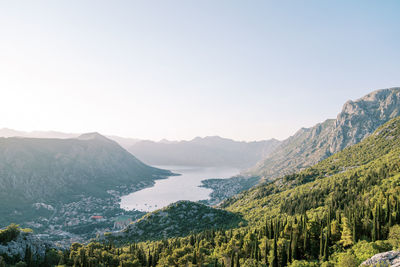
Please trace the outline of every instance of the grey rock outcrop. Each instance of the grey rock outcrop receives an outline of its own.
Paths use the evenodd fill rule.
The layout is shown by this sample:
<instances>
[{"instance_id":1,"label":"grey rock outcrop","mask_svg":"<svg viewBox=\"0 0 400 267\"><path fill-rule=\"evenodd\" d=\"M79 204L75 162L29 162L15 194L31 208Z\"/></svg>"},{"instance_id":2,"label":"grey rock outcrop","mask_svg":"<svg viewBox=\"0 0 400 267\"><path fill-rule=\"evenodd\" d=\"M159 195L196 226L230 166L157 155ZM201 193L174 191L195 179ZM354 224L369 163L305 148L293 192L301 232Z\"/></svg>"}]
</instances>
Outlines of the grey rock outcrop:
<instances>
[{"instance_id":1,"label":"grey rock outcrop","mask_svg":"<svg viewBox=\"0 0 400 267\"><path fill-rule=\"evenodd\" d=\"M363 262L360 266L369 266L373 267L384 266L396 267L400 267L400 251L387 251L389 252L380 253L375 255L369 259Z\"/></svg>"},{"instance_id":2,"label":"grey rock outcrop","mask_svg":"<svg viewBox=\"0 0 400 267\"><path fill-rule=\"evenodd\" d=\"M5 244L0 244L0 255L6 255L9 257L15 257L19 259L23 260L25 256L26 250L29 247L31 251L33 259L43 259L47 250L56 247L52 243L46 242L40 239L31 233L27 233L21 232L16 239L9 242Z\"/></svg>"},{"instance_id":3,"label":"grey rock outcrop","mask_svg":"<svg viewBox=\"0 0 400 267\"><path fill-rule=\"evenodd\" d=\"M359 142L370 134L380 126L391 119L400 115L400 88L389 88L375 91L357 100L346 102L336 119L329 119L310 128L302 128L294 135L283 141L279 147L272 153L250 170L249 173L261 176L265 179L270 180L305 168L311 166L333 154Z\"/></svg>"}]
</instances>

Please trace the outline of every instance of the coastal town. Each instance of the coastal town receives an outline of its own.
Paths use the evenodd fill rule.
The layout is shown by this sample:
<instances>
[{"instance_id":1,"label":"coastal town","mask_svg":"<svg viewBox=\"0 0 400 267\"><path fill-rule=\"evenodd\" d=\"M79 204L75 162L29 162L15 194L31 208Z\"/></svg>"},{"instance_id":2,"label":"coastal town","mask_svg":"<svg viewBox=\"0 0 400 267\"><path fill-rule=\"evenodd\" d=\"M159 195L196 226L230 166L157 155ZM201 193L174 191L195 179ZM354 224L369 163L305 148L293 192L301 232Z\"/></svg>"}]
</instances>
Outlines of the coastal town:
<instances>
[{"instance_id":1,"label":"coastal town","mask_svg":"<svg viewBox=\"0 0 400 267\"><path fill-rule=\"evenodd\" d=\"M120 207L120 196L126 194L137 191L152 184L150 183L142 183L130 187L122 186L116 190L107 190L108 197L103 198L81 196L78 201L65 204L53 205L45 203L34 203L32 207L35 213L41 215L30 221L20 224L24 227L31 228L41 239L55 241L60 247L66 247L75 242L86 243L104 233L119 231L123 229L131 223L143 216L145 212L134 210L125 210Z\"/></svg>"}]
</instances>

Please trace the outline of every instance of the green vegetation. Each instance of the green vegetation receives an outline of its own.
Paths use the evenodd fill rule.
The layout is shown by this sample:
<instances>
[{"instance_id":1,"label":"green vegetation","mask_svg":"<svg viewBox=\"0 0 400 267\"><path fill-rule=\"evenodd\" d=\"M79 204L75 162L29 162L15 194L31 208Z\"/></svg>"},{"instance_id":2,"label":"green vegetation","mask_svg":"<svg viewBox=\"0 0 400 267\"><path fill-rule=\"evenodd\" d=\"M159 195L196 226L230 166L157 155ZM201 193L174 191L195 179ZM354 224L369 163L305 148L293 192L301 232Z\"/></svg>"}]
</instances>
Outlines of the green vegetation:
<instances>
[{"instance_id":1,"label":"green vegetation","mask_svg":"<svg viewBox=\"0 0 400 267\"><path fill-rule=\"evenodd\" d=\"M229 229L245 223L241 216L221 209L215 209L205 205L188 201L179 201L164 208L148 214L136 222L131 224L124 230L124 234L115 239L116 240L134 241L157 240L173 237L185 236L190 234L199 232L204 230L219 229Z\"/></svg>"},{"instance_id":2,"label":"green vegetation","mask_svg":"<svg viewBox=\"0 0 400 267\"><path fill-rule=\"evenodd\" d=\"M154 233L146 238L154 241L139 242L138 236L131 235L121 244L111 237L103 243L92 243L86 246L74 244L69 251L60 255L60 262L67 266L243 266L338 266L355 267L374 254L398 248L400 243L400 118L396 118L381 127L373 134L357 145L352 146L311 167L296 174L286 176L271 183L264 183L224 202L221 207L234 214L241 214L247 222L233 229L223 230L213 230L209 229L196 233L189 233L193 221L204 222L202 218L189 221L178 216L180 209L186 214L195 208L189 205L182 207L177 206L170 225L162 224L160 230L155 226L160 224L161 217L151 215L142 219L146 226L138 229L138 234ZM172 226L187 223L181 234L187 236L181 237L171 237L166 240L161 233L158 241L153 234ZM173 231L170 236L178 236Z\"/></svg>"},{"instance_id":3,"label":"green vegetation","mask_svg":"<svg viewBox=\"0 0 400 267\"><path fill-rule=\"evenodd\" d=\"M6 228L2 230L0 230L0 244L5 244L17 238L20 232L19 227L19 226L15 224L11 224Z\"/></svg>"}]
</instances>

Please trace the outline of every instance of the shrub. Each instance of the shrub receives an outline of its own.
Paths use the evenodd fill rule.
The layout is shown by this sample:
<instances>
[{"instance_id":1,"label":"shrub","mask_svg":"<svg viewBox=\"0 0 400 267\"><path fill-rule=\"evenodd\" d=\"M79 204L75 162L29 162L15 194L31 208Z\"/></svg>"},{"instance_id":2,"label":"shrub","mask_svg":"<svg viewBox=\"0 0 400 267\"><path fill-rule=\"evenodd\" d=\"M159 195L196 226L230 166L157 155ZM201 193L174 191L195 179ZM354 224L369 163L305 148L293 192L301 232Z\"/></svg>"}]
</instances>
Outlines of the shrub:
<instances>
[{"instance_id":1,"label":"shrub","mask_svg":"<svg viewBox=\"0 0 400 267\"><path fill-rule=\"evenodd\" d=\"M390 243L391 243L394 248L400 248L400 225L395 225L391 227L390 227L388 239Z\"/></svg>"},{"instance_id":2,"label":"shrub","mask_svg":"<svg viewBox=\"0 0 400 267\"><path fill-rule=\"evenodd\" d=\"M290 267L316 267L320 265L316 262L310 262L302 260L296 260L292 262L289 266Z\"/></svg>"},{"instance_id":3,"label":"shrub","mask_svg":"<svg viewBox=\"0 0 400 267\"><path fill-rule=\"evenodd\" d=\"M17 267L27 267L28 266L25 262L21 261L20 261L14 266Z\"/></svg>"},{"instance_id":4,"label":"shrub","mask_svg":"<svg viewBox=\"0 0 400 267\"><path fill-rule=\"evenodd\" d=\"M359 263L356 257L353 253L349 252L345 252L347 253L340 253L338 257L338 262L337 266L340 267L356 267L360 264Z\"/></svg>"},{"instance_id":5,"label":"shrub","mask_svg":"<svg viewBox=\"0 0 400 267\"><path fill-rule=\"evenodd\" d=\"M2 230L0 230L0 243L5 244L17 238L20 232L19 225L14 224L10 224L6 229Z\"/></svg>"}]
</instances>

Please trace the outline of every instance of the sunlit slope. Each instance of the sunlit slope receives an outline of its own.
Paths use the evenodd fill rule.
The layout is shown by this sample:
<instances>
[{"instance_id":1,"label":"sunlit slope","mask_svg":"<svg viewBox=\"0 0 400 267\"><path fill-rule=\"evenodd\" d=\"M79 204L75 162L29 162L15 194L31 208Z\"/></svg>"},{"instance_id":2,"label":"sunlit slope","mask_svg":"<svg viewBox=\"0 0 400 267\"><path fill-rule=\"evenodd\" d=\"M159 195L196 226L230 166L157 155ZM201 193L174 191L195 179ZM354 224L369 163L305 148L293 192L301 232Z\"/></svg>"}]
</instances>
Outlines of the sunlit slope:
<instances>
[{"instance_id":1,"label":"sunlit slope","mask_svg":"<svg viewBox=\"0 0 400 267\"><path fill-rule=\"evenodd\" d=\"M398 175L400 171L400 118L397 117L376 130L373 134L361 142L333 155L312 167L298 173L285 176L272 183L264 183L224 202L222 206L230 211L241 212L245 218L253 222L270 217L285 213L292 214L300 214L308 210L333 204L339 208L356 199L372 199L377 190L381 192L396 190Z\"/></svg>"},{"instance_id":2,"label":"sunlit slope","mask_svg":"<svg viewBox=\"0 0 400 267\"><path fill-rule=\"evenodd\" d=\"M121 234L121 239L130 241L159 240L164 238L185 236L191 233L197 233L204 230L228 229L229 228L238 227L240 223L244 223L241 216L221 209L217 209L198 203L187 201L178 201L162 209L149 213L136 222L129 225Z\"/></svg>"}]
</instances>

